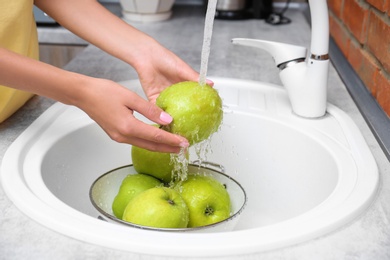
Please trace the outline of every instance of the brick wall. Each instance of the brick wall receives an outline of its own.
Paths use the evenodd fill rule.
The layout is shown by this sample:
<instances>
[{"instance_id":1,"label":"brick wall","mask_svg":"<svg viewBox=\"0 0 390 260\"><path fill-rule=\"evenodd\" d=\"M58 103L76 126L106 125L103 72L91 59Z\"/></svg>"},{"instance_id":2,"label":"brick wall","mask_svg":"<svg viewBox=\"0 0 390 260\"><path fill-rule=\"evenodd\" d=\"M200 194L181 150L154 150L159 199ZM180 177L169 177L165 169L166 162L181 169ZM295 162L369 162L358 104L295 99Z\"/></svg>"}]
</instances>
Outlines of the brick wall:
<instances>
[{"instance_id":1,"label":"brick wall","mask_svg":"<svg viewBox=\"0 0 390 260\"><path fill-rule=\"evenodd\" d=\"M390 117L390 0L328 0L330 19L330 33L333 38L349 62L360 77L366 86L389 117Z\"/></svg>"}]
</instances>

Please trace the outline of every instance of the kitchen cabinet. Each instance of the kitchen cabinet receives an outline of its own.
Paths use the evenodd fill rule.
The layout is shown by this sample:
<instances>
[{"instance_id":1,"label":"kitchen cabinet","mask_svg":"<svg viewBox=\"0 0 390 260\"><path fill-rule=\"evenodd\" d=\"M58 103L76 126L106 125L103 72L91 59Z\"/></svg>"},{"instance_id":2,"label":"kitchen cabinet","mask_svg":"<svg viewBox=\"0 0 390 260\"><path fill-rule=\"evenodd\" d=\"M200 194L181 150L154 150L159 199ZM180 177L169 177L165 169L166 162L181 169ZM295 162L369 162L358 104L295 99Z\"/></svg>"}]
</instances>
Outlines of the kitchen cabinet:
<instances>
[{"instance_id":1,"label":"kitchen cabinet","mask_svg":"<svg viewBox=\"0 0 390 260\"><path fill-rule=\"evenodd\" d=\"M40 60L44 62L55 66L61 68L63 67L77 55L85 49L86 45L70 45L50 44L41 44L39 45L40 55Z\"/></svg>"}]
</instances>

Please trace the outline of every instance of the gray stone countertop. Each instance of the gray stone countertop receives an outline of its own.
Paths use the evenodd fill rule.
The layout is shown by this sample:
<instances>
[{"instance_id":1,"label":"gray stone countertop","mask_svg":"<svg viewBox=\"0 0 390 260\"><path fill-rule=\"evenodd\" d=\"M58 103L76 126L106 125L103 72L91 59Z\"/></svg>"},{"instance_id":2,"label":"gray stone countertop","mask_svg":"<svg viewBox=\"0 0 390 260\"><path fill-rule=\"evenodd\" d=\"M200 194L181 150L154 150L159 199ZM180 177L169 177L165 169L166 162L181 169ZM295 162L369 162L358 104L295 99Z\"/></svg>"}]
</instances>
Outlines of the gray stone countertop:
<instances>
[{"instance_id":1,"label":"gray stone countertop","mask_svg":"<svg viewBox=\"0 0 390 260\"><path fill-rule=\"evenodd\" d=\"M361 130L377 161L381 177L381 184L376 199L366 212L345 226L331 233L313 240L277 250L248 255L226 257L222 259L362 259L373 260L390 259L390 167L389 163L332 65L330 71L328 95L330 102L347 112ZM278 72L271 57L261 50L232 46L229 39L236 37L256 38L308 46L310 41L310 28L300 10L289 10L286 15L293 20L291 24L280 26L270 26L262 20L232 21L215 20L208 75L212 76L248 79L280 84ZM6 196L0 185L0 259L168 259L180 259L175 258L140 255L118 251L78 241L55 232L40 225L18 210ZM150 24L135 24L133 25L153 36L164 45L176 53L197 70L200 68L200 57L203 34L204 12L201 7L175 7L172 19L168 21ZM88 46L84 51L67 65L64 69L95 77L107 78L116 81L122 81L136 78L136 73L130 66L104 53L94 46ZM55 102L41 97L34 97L19 111L9 119L0 125L0 161L10 144L41 114Z\"/></svg>"}]
</instances>

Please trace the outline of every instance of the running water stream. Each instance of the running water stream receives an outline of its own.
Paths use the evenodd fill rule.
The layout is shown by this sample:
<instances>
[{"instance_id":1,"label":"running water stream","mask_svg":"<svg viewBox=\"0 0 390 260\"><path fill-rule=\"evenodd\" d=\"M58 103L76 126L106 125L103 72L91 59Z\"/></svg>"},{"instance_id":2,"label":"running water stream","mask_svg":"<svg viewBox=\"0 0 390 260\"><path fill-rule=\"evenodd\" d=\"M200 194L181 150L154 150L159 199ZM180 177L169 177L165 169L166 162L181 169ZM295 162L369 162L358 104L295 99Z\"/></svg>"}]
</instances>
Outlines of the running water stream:
<instances>
[{"instance_id":1,"label":"running water stream","mask_svg":"<svg viewBox=\"0 0 390 260\"><path fill-rule=\"evenodd\" d=\"M210 52L211 41L213 29L214 19L216 11L217 0L209 0L208 3L205 21L203 43L201 55L201 63L199 81L199 85L202 86L206 84L206 79L208 67L208 64Z\"/></svg>"}]
</instances>

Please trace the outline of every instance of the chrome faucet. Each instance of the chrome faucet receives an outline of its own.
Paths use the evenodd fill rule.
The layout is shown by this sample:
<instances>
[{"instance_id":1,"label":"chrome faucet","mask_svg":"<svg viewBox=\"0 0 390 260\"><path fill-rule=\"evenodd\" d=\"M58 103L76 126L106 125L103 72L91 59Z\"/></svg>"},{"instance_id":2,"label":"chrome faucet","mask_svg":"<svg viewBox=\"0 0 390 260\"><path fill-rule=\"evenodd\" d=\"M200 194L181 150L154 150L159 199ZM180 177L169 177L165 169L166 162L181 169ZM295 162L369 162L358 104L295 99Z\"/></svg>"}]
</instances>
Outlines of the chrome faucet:
<instances>
[{"instance_id":1,"label":"chrome faucet","mask_svg":"<svg viewBox=\"0 0 390 260\"><path fill-rule=\"evenodd\" d=\"M263 49L269 52L273 57L276 64L280 71L280 77L283 84L287 91L292 107L293 112L300 116L308 118L316 118L324 116L326 112L327 98L327 87L329 63L329 58L328 54L329 46L329 26L328 9L326 0L309 0L312 27L311 32L311 44L310 53L307 55L307 49L304 47L281 43L261 40L241 38L236 38L232 40L232 44L255 47Z\"/></svg>"}]
</instances>

